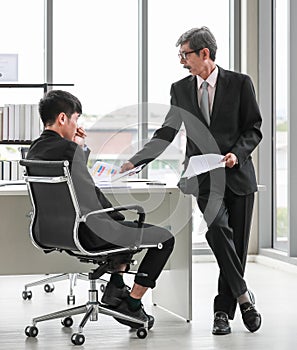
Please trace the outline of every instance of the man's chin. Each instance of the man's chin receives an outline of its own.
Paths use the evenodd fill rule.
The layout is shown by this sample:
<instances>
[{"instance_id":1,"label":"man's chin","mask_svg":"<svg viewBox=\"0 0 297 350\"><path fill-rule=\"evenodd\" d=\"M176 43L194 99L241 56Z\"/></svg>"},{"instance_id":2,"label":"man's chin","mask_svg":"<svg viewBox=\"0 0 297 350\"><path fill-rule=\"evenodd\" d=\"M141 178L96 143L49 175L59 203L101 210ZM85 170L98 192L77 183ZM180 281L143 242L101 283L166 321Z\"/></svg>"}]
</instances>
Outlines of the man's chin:
<instances>
[{"instance_id":1,"label":"man's chin","mask_svg":"<svg viewBox=\"0 0 297 350\"><path fill-rule=\"evenodd\" d=\"M184 66L185 69L188 69L189 73L190 73L194 75L192 72L192 70L190 66Z\"/></svg>"}]
</instances>

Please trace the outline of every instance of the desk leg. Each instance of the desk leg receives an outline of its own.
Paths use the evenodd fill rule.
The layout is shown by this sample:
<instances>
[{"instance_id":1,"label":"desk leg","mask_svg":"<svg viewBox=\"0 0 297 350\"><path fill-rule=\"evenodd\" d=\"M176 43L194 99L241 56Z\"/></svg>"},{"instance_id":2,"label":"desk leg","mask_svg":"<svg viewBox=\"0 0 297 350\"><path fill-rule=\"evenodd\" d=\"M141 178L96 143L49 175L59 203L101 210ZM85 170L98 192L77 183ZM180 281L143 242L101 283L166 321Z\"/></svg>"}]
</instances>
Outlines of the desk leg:
<instances>
[{"instance_id":1,"label":"desk leg","mask_svg":"<svg viewBox=\"0 0 297 350\"><path fill-rule=\"evenodd\" d=\"M192 320L192 206L191 197L183 195L180 191L174 192L169 196L170 214L170 219L171 231L175 237L175 247L168 263L169 269L162 271L157 283L157 287L152 291L153 303L164 308L169 311L189 321Z\"/></svg>"}]
</instances>

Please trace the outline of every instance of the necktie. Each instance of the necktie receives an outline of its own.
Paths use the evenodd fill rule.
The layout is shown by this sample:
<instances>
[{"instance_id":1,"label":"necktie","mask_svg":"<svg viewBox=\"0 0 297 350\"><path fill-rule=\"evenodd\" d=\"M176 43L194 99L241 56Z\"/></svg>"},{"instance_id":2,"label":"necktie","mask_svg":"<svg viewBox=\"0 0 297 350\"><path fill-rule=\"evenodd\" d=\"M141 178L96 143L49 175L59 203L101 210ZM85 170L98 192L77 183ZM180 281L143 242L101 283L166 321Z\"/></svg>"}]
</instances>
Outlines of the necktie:
<instances>
[{"instance_id":1,"label":"necktie","mask_svg":"<svg viewBox=\"0 0 297 350\"><path fill-rule=\"evenodd\" d=\"M208 86L208 82L204 81L203 82L201 85L202 92L201 97L200 104L200 108L206 121L208 126L210 125L210 120L209 107L209 103Z\"/></svg>"}]
</instances>

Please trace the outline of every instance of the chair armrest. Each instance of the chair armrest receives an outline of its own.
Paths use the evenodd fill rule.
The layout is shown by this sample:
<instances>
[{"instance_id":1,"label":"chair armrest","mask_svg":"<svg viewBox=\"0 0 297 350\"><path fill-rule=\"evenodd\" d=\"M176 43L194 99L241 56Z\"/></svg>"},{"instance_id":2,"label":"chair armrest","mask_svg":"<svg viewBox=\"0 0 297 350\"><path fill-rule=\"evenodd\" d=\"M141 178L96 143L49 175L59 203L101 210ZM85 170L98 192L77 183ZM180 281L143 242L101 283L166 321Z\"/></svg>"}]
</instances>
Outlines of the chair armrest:
<instances>
[{"instance_id":1,"label":"chair armrest","mask_svg":"<svg viewBox=\"0 0 297 350\"><path fill-rule=\"evenodd\" d=\"M86 222L88 217L93 215L105 213L122 211L129 210L136 210L138 215L139 215L138 224L139 227L142 227L143 222L144 224L145 216L144 208L138 205L132 205L134 204L130 205L120 206L114 207L93 211L88 213L82 216L79 221L82 222Z\"/></svg>"}]
</instances>

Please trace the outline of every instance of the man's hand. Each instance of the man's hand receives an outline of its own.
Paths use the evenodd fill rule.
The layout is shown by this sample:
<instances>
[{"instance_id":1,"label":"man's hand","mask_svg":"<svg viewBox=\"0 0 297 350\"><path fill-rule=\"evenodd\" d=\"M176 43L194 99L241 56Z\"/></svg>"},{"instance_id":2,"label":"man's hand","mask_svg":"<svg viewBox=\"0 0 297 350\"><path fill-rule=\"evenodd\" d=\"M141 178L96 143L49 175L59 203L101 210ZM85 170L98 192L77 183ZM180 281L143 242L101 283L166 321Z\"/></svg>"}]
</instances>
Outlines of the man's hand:
<instances>
[{"instance_id":1,"label":"man's hand","mask_svg":"<svg viewBox=\"0 0 297 350\"><path fill-rule=\"evenodd\" d=\"M121 167L120 172L121 173L128 171L134 168L135 167L130 161L126 161Z\"/></svg>"},{"instance_id":2,"label":"man's hand","mask_svg":"<svg viewBox=\"0 0 297 350\"><path fill-rule=\"evenodd\" d=\"M226 167L231 168L233 168L238 162L236 155L232 153L227 153L223 159L222 161L224 161L226 166Z\"/></svg>"},{"instance_id":3,"label":"man's hand","mask_svg":"<svg viewBox=\"0 0 297 350\"><path fill-rule=\"evenodd\" d=\"M78 127L74 136L73 141L82 147L84 146L85 142L85 138L87 135L85 131L82 127Z\"/></svg>"}]
</instances>

